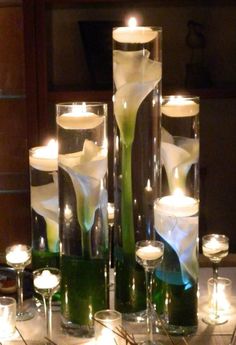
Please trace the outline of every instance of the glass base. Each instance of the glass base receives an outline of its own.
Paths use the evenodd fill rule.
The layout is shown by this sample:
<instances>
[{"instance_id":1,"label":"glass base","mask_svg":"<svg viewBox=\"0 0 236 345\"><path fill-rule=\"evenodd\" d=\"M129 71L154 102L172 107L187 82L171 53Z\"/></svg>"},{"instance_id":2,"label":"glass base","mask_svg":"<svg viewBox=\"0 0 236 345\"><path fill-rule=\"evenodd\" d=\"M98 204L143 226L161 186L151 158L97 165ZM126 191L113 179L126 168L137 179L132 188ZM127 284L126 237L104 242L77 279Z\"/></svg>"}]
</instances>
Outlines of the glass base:
<instances>
[{"instance_id":1,"label":"glass base","mask_svg":"<svg viewBox=\"0 0 236 345\"><path fill-rule=\"evenodd\" d=\"M141 345L163 345L163 343L160 343L162 342L151 340L153 341L149 340L145 340L145 341L138 343Z\"/></svg>"},{"instance_id":2,"label":"glass base","mask_svg":"<svg viewBox=\"0 0 236 345\"><path fill-rule=\"evenodd\" d=\"M196 325L192 326L188 326L172 325L167 322L167 320L162 317L162 322L161 322L157 320L156 328L156 332L161 334L165 334L165 330L164 332L163 327L163 325L170 335L183 336L192 335L196 333L197 331L198 326Z\"/></svg>"},{"instance_id":3,"label":"glass base","mask_svg":"<svg viewBox=\"0 0 236 345\"><path fill-rule=\"evenodd\" d=\"M34 317L34 313L29 311L24 311L26 312L17 312L16 317L16 321L24 321L32 319Z\"/></svg>"},{"instance_id":4,"label":"glass base","mask_svg":"<svg viewBox=\"0 0 236 345\"><path fill-rule=\"evenodd\" d=\"M69 321L62 317L62 320L61 325L64 331L69 335L76 337L86 338L90 338L94 337L94 328L91 324L91 326L87 325L81 325L75 324Z\"/></svg>"},{"instance_id":5,"label":"glass base","mask_svg":"<svg viewBox=\"0 0 236 345\"><path fill-rule=\"evenodd\" d=\"M220 316L220 315L216 317L214 316L216 315L210 315L208 316L203 318L202 321L207 324L210 325L219 325L224 324L228 322L228 319L224 316Z\"/></svg>"}]
</instances>

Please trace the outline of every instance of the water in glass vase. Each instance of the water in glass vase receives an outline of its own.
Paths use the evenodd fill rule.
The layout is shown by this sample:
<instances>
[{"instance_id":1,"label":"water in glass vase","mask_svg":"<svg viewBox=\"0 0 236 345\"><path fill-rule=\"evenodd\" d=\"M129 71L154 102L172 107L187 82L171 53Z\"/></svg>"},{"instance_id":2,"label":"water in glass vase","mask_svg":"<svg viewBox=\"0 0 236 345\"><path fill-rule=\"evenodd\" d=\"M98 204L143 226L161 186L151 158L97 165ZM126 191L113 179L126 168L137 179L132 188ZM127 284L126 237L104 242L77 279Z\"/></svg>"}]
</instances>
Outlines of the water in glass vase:
<instances>
[{"instance_id":1,"label":"water in glass vase","mask_svg":"<svg viewBox=\"0 0 236 345\"><path fill-rule=\"evenodd\" d=\"M160 94L162 69L161 58L161 29L146 27L132 28L125 27L113 29L113 69L114 91L113 97L115 122L114 135L114 178L115 228L116 289L115 294L115 308L122 313L125 320L140 320L146 307L145 276L142 268L135 262L135 243L141 240L154 238L153 229L153 200L159 196L159 161L160 123Z\"/></svg>"},{"instance_id":2,"label":"water in glass vase","mask_svg":"<svg viewBox=\"0 0 236 345\"><path fill-rule=\"evenodd\" d=\"M62 320L64 329L69 333L77 336L86 337L93 335L93 314L100 309L108 309L108 235L106 179L107 165L107 158L106 123L105 119L106 107L103 103L80 104L73 103L71 104L57 104L57 111L58 137L59 143L59 196L60 214L59 219L62 250L61 265L62 280L61 284L62 298Z\"/></svg>"}]
</instances>

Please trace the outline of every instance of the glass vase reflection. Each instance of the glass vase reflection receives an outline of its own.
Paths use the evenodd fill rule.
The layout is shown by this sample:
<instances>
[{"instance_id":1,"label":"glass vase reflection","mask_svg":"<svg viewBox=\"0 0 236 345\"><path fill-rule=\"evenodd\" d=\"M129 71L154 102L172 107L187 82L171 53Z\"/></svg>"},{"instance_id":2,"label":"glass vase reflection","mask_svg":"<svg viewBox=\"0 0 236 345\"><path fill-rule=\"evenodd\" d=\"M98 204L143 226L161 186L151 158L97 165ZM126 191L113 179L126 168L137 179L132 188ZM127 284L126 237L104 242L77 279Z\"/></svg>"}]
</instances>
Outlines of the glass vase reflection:
<instances>
[{"instance_id":1,"label":"glass vase reflection","mask_svg":"<svg viewBox=\"0 0 236 345\"><path fill-rule=\"evenodd\" d=\"M114 91L113 99L115 120L114 137L114 191L115 213L115 261L116 277L115 308L121 312L124 319L137 320L139 313L146 309L145 284L144 270L135 262L135 243L141 240L153 238L153 201L158 195L159 161L160 119L160 91L162 71L161 56L161 29L148 27L121 27L113 29L113 69Z\"/></svg>"},{"instance_id":2,"label":"glass vase reflection","mask_svg":"<svg viewBox=\"0 0 236 345\"><path fill-rule=\"evenodd\" d=\"M165 245L165 252L161 269L156 271L156 276L163 286L162 294L163 305L166 305L166 314L167 326L170 332L177 334L187 334L195 332L198 324L197 315L198 264L197 248L198 238L199 185L198 176L199 148L199 101L198 97L191 97L171 96L169 97L163 97L162 108L162 127L161 148L162 170L162 196L155 201L154 209L157 238L163 241Z\"/></svg>"},{"instance_id":3,"label":"glass vase reflection","mask_svg":"<svg viewBox=\"0 0 236 345\"><path fill-rule=\"evenodd\" d=\"M107 170L107 146L106 125L107 105L102 103L70 103L57 105L57 116L59 151L59 198L60 214L59 219L62 250L61 261L61 271L62 319L64 328L70 333L80 336L93 336L93 316L96 311L108 308L108 261L109 257L108 248L107 196L106 182Z\"/></svg>"},{"instance_id":4,"label":"glass vase reflection","mask_svg":"<svg viewBox=\"0 0 236 345\"><path fill-rule=\"evenodd\" d=\"M33 269L36 269L49 266L52 267L59 267L59 237L58 214L58 184L57 177L58 163L57 161L58 149L56 140L50 140L47 146L41 146L30 149L29 154L30 171L31 193L31 211L32 233L32 263Z\"/></svg>"}]
</instances>

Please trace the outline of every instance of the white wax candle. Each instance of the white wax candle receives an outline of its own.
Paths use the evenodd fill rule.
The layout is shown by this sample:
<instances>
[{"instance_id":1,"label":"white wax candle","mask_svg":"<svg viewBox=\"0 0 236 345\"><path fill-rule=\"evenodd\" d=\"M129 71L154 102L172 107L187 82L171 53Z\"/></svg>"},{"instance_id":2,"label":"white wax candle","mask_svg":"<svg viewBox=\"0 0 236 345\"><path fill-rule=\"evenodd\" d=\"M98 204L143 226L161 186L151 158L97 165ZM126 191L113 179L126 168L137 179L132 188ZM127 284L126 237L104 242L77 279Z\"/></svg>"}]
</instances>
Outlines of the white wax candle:
<instances>
[{"instance_id":1,"label":"white wax candle","mask_svg":"<svg viewBox=\"0 0 236 345\"><path fill-rule=\"evenodd\" d=\"M198 200L184 195L169 195L158 199L155 203L154 208L155 212L166 215L178 217L186 217L191 216L197 214L199 206Z\"/></svg>"},{"instance_id":2,"label":"white wax candle","mask_svg":"<svg viewBox=\"0 0 236 345\"><path fill-rule=\"evenodd\" d=\"M83 105L76 105L76 104L71 107L72 111L68 113L62 114L61 116L57 117L57 124L63 128L65 129L78 130L91 129L96 127L100 125L104 121L104 117L103 116L99 116L94 113L86 111L86 103L81 104Z\"/></svg>"},{"instance_id":3,"label":"white wax candle","mask_svg":"<svg viewBox=\"0 0 236 345\"><path fill-rule=\"evenodd\" d=\"M23 264L29 260L30 256L30 254L28 252L17 247L15 247L12 251L8 252L6 256L6 259L9 264L13 264L18 265Z\"/></svg>"},{"instance_id":4,"label":"white wax candle","mask_svg":"<svg viewBox=\"0 0 236 345\"><path fill-rule=\"evenodd\" d=\"M144 247L139 248L136 252L136 254L140 259L145 260L156 260L160 258L163 254L163 251L158 247L152 246L151 244Z\"/></svg>"},{"instance_id":5,"label":"white wax candle","mask_svg":"<svg viewBox=\"0 0 236 345\"><path fill-rule=\"evenodd\" d=\"M117 28L113 30L113 39L118 42L123 43L138 43L143 44L149 42L155 38L157 37L157 32L150 27L143 27L137 26L133 25L135 26L121 27Z\"/></svg>"},{"instance_id":6,"label":"white wax candle","mask_svg":"<svg viewBox=\"0 0 236 345\"><path fill-rule=\"evenodd\" d=\"M48 146L43 146L32 148L30 151L30 156L29 158L30 166L36 169L43 171L56 171L58 167L58 145L56 141L52 139L52 141L51 139L47 145Z\"/></svg>"},{"instance_id":7,"label":"white wax candle","mask_svg":"<svg viewBox=\"0 0 236 345\"><path fill-rule=\"evenodd\" d=\"M203 253L206 255L213 255L219 252L223 251L227 251L228 249L228 244L227 242L223 242L217 239L217 237L211 237L209 241L205 242L203 246Z\"/></svg>"},{"instance_id":8,"label":"white wax candle","mask_svg":"<svg viewBox=\"0 0 236 345\"><path fill-rule=\"evenodd\" d=\"M162 113L167 116L172 117L183 117L194 116L198 114L199 112L199 104L195 103L194 101L181 96L174 96L169 98L171 99L161 107Z\"/></svg>"},{"instance_id":9,"label":"white wax candle","mask_svg":"<svg viewBox=\"0 0 236 345\"><path fill-rule=\"evenodd\" d=\"M56 275L51 273L49 270L46 269L42 271L42 273L34 278L34 286L39 289L52 289L58 286L60 278Z\"/></svg>"}]
</instances>

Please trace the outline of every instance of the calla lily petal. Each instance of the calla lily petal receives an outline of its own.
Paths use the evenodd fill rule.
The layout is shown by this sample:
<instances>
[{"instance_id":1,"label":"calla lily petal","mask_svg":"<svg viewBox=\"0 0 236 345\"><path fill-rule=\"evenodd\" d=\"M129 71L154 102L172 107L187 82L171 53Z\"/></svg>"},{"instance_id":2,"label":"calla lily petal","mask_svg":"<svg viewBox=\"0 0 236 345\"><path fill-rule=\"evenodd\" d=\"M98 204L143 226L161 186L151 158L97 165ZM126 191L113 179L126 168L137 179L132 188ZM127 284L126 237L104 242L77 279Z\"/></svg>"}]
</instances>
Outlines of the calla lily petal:
<instances>
[{"instance_id":1,"label":"calla lily petal","mask_svg":"<svg viewBox=\"0 0 236 345\"><path fill-rule=\"evenodd\" d=\"M87 231L91 229L94 221L95 212L99 204L100 194L100 183L106 172L107 168L107 155L105 150L100 148L95 144L89 140L85 140L83 150L72 154L60 155L59 164L70 176L74 187L77 203L77 215L80 226Z\"/></svg>"}]
</instances>

